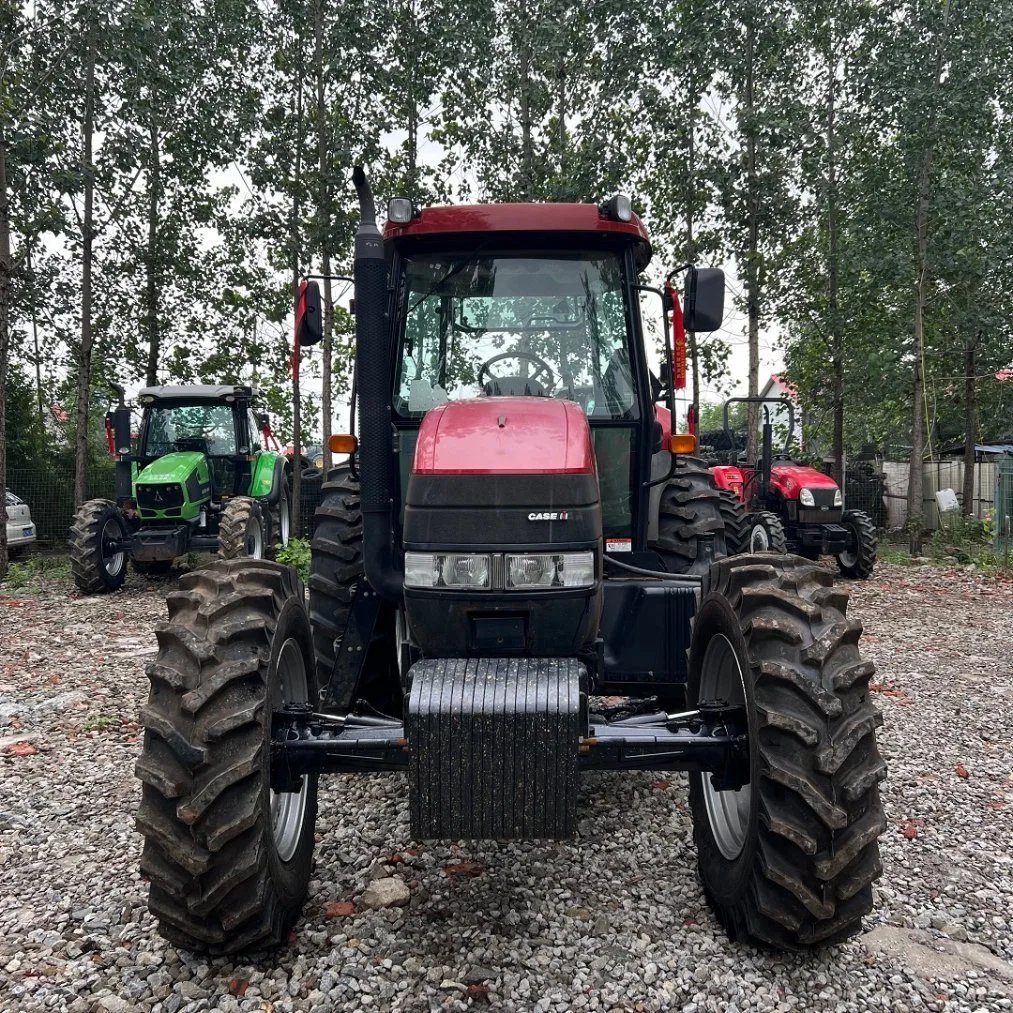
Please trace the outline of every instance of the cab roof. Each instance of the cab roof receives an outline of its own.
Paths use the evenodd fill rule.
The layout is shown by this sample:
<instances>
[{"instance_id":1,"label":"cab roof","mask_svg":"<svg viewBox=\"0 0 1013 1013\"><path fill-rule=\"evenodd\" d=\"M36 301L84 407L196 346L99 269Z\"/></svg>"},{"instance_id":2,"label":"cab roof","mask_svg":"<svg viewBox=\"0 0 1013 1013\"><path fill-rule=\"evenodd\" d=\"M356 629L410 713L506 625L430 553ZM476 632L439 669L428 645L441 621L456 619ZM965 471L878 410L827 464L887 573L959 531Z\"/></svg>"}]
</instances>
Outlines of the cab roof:
<instances>
[{"instance_id":1,"label":"cab roof","mask_svg":"<svg viewBox=\"0 0 1013 1013\"><path fill-rule=\"evenodd\" d=\"M558 238L564 246L580 243L582 234L589 239L591 234L636 245L637 262L642 270L651 258L650 239L639 217L634 213L629 223L608 218L595 204L553 203L486 204L433 207L422 210L410 222L403 224L387 221L384 230L384 239L391 240L410 238L434 238L483 233L527 234Z\"/></svg>"},{"instance_id":2,"label":"cab roof","mask_svg":"<svg viewBox=\"0 0 1013 1013\"><path fill-rule=\"evenodd\" d=\"M172 402L215 402L219 403L252 400L254 393L251 387L243 385L169 385L143 388L138 393L138 399L142 404L161 401Z\"/></svg>"}]
</instances>

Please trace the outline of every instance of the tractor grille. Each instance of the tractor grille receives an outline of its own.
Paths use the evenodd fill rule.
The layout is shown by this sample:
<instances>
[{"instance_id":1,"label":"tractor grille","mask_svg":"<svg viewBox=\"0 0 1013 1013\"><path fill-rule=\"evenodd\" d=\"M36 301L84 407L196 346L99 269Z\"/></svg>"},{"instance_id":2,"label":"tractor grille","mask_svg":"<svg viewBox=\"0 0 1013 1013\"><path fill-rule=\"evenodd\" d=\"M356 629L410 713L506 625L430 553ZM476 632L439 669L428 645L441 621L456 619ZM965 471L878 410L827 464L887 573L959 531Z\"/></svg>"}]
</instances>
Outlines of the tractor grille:
<instances>
[{"instance_id":1,"label":"tractor grille","mask_svg":"<svg viewBox=\"0 0 1013 1013\"><path fill-rule=\"evenodd\" d=\"M841 508L832 508L827 510L815 509L799 509L799 522L803 524L821 524L840 523L842 512Z\"/></svg>"},{"instance_id":2,"label":"tractor grille","mask_svg":"<svg viewBox=\"0 0 1013 1013\"><path fill-rule=\"evenodd\" d=\"M136 497L139 508L143 510L162 511L172 507L182 507L184 500L182 487L176 483L163 483L159 484L138 484L136 488Z\"/></svg>"},{"instance_id":3,"label":"tractor grille","mask_svg":"<svg viewBox=\"0 0 1013 1013\"><path fill-rule=\"evenodd\" d=\"M818 512L822 508L828 508L833 509L834 505L834 499L838 490L834 488L817 488L810 490L814 498L815 507Z\"/></svg>"}]
</instances>

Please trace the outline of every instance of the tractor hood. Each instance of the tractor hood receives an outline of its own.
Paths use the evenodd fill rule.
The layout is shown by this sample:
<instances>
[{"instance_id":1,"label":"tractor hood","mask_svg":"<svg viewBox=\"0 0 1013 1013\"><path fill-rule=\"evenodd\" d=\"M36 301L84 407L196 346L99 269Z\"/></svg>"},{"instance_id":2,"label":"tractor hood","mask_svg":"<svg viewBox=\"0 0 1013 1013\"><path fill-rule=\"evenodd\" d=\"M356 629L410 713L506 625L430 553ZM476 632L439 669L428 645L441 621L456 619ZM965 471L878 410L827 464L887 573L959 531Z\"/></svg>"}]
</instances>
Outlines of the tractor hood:
<instances>
[{"instance_id":1,"label":"tractor hood","mask_svg":"<svg viewBox=\"0 0 1013 1013\"><path fill-rule=\"evenodd\" d=\"M420 428L414 462L414 471L419 474L477 475L515 474L540 475L595 475L595 461L586 416L578 404L558 399L523 396L519 397L485 397L472 400L450 402L427 413Z\"/></svg>"},{"instance_id":2,"label":"tractor hood","mask_svg":"<svg viewBox=\"0 0 1013 1013\"><path fill-rule=\"evenodd\" d=\"M137 484L164 483L185 483L188 477L206 461L204 455L195 451L182 451L171 453L157 459L142 470L138 475L136 480Z\"/></svg>"},{"instance_id":3,"label":"tractor hood","mask_svg":"<svg viewBox=\"0 0 1013 1013\"><path fill-rule=\"evenodd\" d=\"M776 463L771 467L770 487L779 490L786 499L797 499L802 489L819 490L837 490L838 486L833 478L811 467L790 463Z\"/></svg>"}]
</instances>

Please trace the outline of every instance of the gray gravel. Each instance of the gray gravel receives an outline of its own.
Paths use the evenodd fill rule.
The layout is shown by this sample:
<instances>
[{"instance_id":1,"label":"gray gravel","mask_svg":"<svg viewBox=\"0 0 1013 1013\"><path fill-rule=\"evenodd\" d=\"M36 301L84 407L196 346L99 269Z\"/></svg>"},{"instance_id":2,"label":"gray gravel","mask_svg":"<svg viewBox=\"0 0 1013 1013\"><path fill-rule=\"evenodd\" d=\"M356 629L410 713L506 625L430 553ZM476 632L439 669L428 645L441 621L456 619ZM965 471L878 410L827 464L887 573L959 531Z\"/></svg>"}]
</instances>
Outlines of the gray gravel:
<instances>
[{"instance_id":1,"label":"gray gravel","mask_svg":"<svg viewBox=\"0 0 1013 1013\"><path fill-rule=\"evenodd\" d=\"M153 651L152 622L163 615L162 585L131 576L125 593L82 600L64 584L0 593L0 680L0 1010L153 1011L431 1010L489 1006L511 1010L841 1011L866 1009L964 1011L1013 1009L1013 676L1013 585L969 572L879 565L874 581L854 586L854 612L867 623L866 653L876 661L890 778L884 786L889 828L883 839L885 873L867 935L813 958L782 957L729 943L710 916L696 878L685 782L679 775L601 774L584 777L579 839L569 844L411 846L402 776L338 777L323 782L315 875L306 909L286 950L237 962L200 959L174 949L156 935L137 868L141 840L131 828L139 791L133 775L137 710L147 693L143 665Z\"/></svg>"}]
</instances>

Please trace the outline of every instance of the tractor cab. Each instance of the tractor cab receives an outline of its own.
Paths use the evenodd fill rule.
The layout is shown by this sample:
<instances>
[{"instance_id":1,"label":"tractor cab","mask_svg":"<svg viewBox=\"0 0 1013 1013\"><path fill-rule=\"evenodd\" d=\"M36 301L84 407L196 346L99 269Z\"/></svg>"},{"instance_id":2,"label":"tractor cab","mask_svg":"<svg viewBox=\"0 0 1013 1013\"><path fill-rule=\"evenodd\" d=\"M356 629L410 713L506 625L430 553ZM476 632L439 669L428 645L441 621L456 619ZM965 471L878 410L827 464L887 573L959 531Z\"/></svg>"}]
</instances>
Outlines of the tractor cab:
<instances>
[{"instance_id":1,"label":"tractor cab","mask_svg":"<svg viewBox=\"0 0 1013 1013\"><path fill-rule=\"evenodd\" d=\"M657 538L655 516L663 482L673 467L665 436L671 428L668 409L656 409L640 314L640 274L652 257L648 235L622 196L600 206L571 204L486 205L419 210L402 199L391 201L384 237L391 278L392 420L399 435L399 501L403 507L420 429L428 413L439 408L444 419L454 418L462 401L488 401L500 432L491 456L462 463L464 470L478 474L503 462L541 453L525 419L525 398L555 402L555 410L537 409L541 417L564 419L563 403L576 405L589 433L600 488L603 535L616 550L645 552ZM715 272L708 272L707 296L696 300L698 271L691 270L692 315L700 331L720 322L722 285L713 286ZM657 557L640 561L661 566Z\"/></svg>"}]
</instances>

